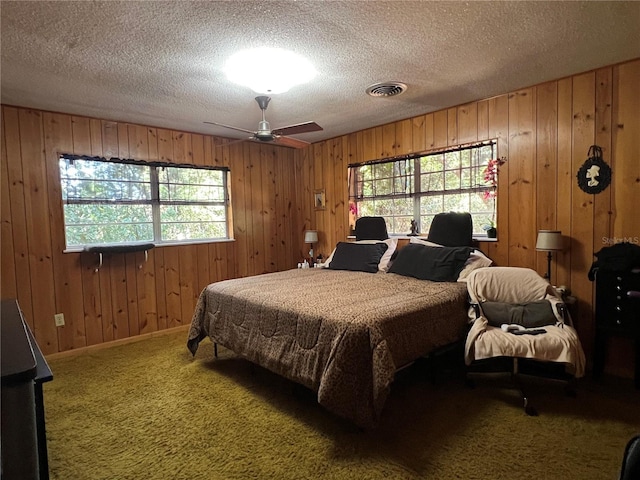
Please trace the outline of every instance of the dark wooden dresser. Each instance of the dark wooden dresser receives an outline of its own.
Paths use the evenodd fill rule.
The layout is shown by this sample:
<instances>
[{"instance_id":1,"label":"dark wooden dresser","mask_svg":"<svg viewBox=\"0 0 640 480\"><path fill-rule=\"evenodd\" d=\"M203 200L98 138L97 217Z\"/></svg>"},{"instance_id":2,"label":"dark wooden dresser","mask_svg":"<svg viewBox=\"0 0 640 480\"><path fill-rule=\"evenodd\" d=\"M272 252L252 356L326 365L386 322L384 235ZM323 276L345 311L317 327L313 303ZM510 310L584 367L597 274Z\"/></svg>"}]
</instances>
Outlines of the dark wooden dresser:
<instances>
[{"instance_id":1,"label":"dark wooden dresser","mask_svg":"<svg viewBox=\"0 0 640 480\"><path fill-rule=\"evenodd\" d=\"M0 306L1 322L1 363L2 383L1 400L2 404L1 427L1 468L0 479L5 480L45 480L49 478L45 424L43 391L42 384L53 379L52 373L15 300L2 300Z\"/></svg>"},{"instance_id":2,"label":"dark wooden dresser","mask_svg":"<svg viewBox=\"0 0 640 480\"><path fill-rule=\"evenodd\" d=\"M612 271L602 270L598 271L595 277L596 285L596 329L593 373L595 377L600 376L604 368L607 340L609 336L619 336L628 338L635 342L635 387L640 389L640 267L626 271Z\"/></svg>"}]
</instances>

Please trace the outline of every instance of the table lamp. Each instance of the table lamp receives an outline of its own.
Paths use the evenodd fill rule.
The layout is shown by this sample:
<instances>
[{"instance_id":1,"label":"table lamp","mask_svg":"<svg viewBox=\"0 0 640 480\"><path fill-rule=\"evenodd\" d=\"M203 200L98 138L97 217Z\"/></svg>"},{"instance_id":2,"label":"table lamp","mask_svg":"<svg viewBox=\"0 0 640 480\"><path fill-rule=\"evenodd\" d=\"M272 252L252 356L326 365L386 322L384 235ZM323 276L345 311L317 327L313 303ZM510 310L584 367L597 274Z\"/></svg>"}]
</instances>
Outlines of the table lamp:
<instances>
[{"instance_id":1,"label":"table lamp","mask_svg":"<svg viewBox=\"0 0 640 480\"><path fill-rule=\"evenodd\" d=\"M561 251L563 248L563 241L561 231L551 230L539 230L538 233L536 246L536 250L541 251L547 251L547 272L544 277L550 281L551 279L551 267L552 251Z\"/></svg>"},{"instance_id":2,"label":"table lamp","mask_svg":"<svg viewBox=\"0 0 640 480\"><path fill-rule=\"evenodd\" d=\"M313 263L314 255L313 248L313 244L318 242L318 232L314 230L308 230L306 231L305 232L304 241L305 243L309 243L311 244L311 248L309 252L310 257Z\"/></svg>"}]
</instances>

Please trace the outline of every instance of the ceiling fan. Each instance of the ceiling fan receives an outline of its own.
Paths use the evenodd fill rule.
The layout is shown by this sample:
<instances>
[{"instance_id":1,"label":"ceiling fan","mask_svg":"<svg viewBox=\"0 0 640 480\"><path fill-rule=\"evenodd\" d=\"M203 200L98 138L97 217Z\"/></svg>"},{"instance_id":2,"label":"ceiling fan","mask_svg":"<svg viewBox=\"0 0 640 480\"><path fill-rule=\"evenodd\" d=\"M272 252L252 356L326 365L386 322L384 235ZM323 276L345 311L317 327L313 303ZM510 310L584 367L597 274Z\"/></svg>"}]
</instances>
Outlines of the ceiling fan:
<instances>
[{"instance_id":1,"label":"ceiling fan","mask_svg":"<svg viewBox=\"0 0 640 480\"><path fill-rule=\"evenodd\" d=\"M319 131L324 129L315 122L307 122L279 128L271 129L269 124L266 120L265 115L266 110L271 98L267 96L259 96L255 98L262 112L262 119L258 125L258 130L255 132L241 128L227 125L215 122L203 122L205 123L252 134L248 139L249 140L264 142L272 142L287 147L298 148L302 148L310 144L309 142L289 137L289 135Z\"/></svg>"}]
</instances>

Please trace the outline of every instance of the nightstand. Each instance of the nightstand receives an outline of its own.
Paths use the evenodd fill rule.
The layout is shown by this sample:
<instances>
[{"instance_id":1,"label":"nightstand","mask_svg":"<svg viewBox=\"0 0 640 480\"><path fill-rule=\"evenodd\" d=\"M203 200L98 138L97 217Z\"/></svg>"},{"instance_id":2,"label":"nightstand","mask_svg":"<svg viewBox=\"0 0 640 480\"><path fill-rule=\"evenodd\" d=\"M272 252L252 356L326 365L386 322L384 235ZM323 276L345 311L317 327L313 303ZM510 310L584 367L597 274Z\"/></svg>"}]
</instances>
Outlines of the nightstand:
<instances>
[{"instance_id":1,"label":"nightstand","mask_svg":"<svg viewBox=\"0 0 640 480\"><path fill-rule=\"evenodd\" d=\"M617 336L631 339L635 344L635 366L634 381L636 388L640 388L640 268L623 272L615 272L599 270L596 275L596 327L593 375L597 378L603 373L606 354L607 339L611 336Z\"/></svg>"}]
</instances>

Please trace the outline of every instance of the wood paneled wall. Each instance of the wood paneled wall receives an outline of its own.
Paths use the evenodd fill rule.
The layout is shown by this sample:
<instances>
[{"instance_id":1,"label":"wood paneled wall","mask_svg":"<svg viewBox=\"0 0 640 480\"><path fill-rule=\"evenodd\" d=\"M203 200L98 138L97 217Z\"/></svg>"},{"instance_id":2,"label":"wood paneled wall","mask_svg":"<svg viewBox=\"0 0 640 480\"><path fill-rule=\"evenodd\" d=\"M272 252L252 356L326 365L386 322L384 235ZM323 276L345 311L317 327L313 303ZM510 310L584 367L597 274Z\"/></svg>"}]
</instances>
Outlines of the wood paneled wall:
<instances>
[{"instance_id":1,"label":"wood paneled wall","mask_svg":"<svg viewBox=\"0 0 640 480\"><path fill-rule=\"evenodd\" d=\"M546 271L546 253L535 251L537 231L541 229L560 229L567 240L566 250L553 256L552 283L569 286L579 301L573 310L575 322L588 355L592 349L594 330L594 285L586 277L595 253L615 239L638 239L640 235L640 101L640 59L487 99L361 131L315 144L295 154L301 159L305 203L302 208L303 222L320 233L319 253L328 254L337 241L344 240L348 230L347 164L495 138L498 142L499 155L508 159L499 174L498 219L498 239L496 243L483 242L480 247L500 265L531 267L542 273ZM575 174L587 157L588 148L595 143L603 148L605 161L612 166L612 185L599 195L588 195L578 188ZM632 376L632 343L613 338L606 369L618 375ZM326 190L327 209L318 211L313 208L312 192L321 188Z\"/></svg>"},{"instance_id":2,"label":"wood paneled wall","mask_svg":"<svg viewBox=\"0 0 640 480\"><path fill-rule=\"evenodd\" d=\"M63 351L189 323L199 290L212 281L292 268L305 254L308 246L302 243L304 229L318 228L320 239L315 251L327 255L336 242L346 238L348 231L347 164L494 138L498 140L499 154L508 158L499 175L498 240L480 247L499 264L531 267L542 273L546 270L546 255L535 250L537 230L558 228L567 238L567 249L553 257L552 283L569 286L579 300L573 314L586 351L590 354L594 335L593 285L586 276L594 255L611 239L640 237L640 215L635 211L640 202L640 59L335 138L296 151L269 145L246 143L227 144L215 137L6 106L2 108L1 298L17 298L45 354ZM228 242L154 248L145 263L143 253L106 256L104 266L96 273L97 258L89 254L65 253L61 197L57 161L58 152L230 166L234 241ZM600 145L613 172L612 185L599 195L587 195L578 188L575 176L592 144ZM608 372L625 376L632 375L632 347L629 341L613 338L614 348L609 348ZM313 190L326 189L326 210L314 210ZM64 312L66 325L55 328L53 315Z\"/></svg>"},{"instance_id":3,"label":"wood paneled wall","mask_svg":"<svg viewBox=\"0 0 640 480\"><path fill-rule=\"evenodd\" d=\"M204 286L214 281L292 268L301 256L304 245L298 206L302 188L296 173L302 170L291 149L245 142L226 145L225 140L209 136L41 111L2 106L1 298L17 298L43 352L49 354L169 328L189 323L197 297ZM159 247L150 250L146 262L143 253L105 255L103 267L96 272L97 256L84 253L64 253L64 227L57 153L69 153L204 165L222 165L230 167L234 241L192 245ZM65 327L55 327L54 313L64 313Z\"/></svg>"}]
</instances>

